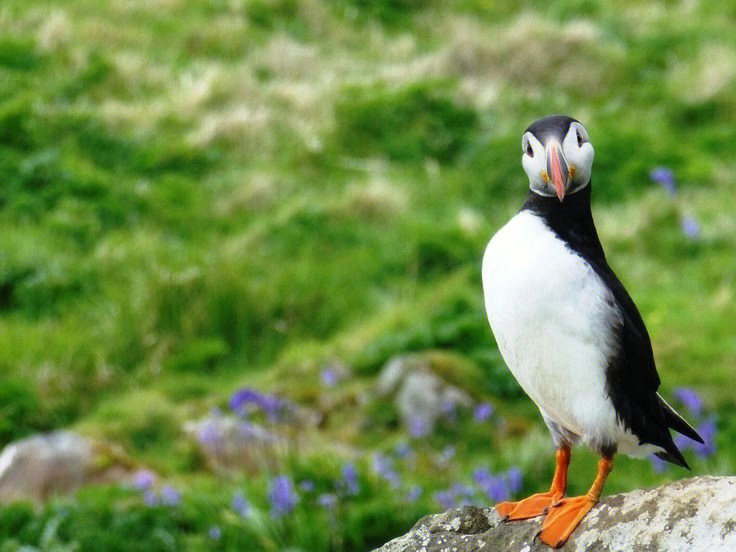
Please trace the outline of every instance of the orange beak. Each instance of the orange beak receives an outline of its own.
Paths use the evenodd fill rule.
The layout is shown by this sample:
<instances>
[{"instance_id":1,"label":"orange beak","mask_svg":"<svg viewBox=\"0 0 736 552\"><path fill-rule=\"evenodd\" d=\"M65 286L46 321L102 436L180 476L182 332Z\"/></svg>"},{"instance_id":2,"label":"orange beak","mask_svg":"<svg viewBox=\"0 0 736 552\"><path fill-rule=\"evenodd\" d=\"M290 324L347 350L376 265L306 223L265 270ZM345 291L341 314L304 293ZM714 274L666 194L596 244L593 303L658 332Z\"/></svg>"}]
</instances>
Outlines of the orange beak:
<instances>
[{"instance_id":1,"label":"orange beak","mask_svg":"<svg viewBox=\"0 0 736 552\"><path fill-rule=\"evenodd\" d=\"M546 148L547 173L554 186L558 200L562 203L570 178L568 165L562 152L561 145L556 141L550 141Z\"/></svg>"}]
</instances>

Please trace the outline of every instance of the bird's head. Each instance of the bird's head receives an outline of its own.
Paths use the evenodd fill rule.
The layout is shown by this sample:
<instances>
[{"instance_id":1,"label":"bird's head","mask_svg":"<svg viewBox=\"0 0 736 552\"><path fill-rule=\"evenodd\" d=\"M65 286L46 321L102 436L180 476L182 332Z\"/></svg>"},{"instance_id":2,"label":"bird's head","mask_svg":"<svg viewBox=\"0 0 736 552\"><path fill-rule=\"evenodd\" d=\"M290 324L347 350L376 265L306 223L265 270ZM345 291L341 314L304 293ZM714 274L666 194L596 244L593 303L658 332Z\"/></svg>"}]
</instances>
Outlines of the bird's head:
<instances>
[{"instance_id":1,"label":"bird's head","mask_svg":"<svg viewBox=\"0 0 736 552\"><path fill-rule=\"evenodd\" d=\"M561 203L565 196L576 192L588 185L590 181L594 152L593 146L589 141L587 132L581 123L568 116L550 116L536 121L527 128L522 137L522 165L530 181L530 189L539 195L552 197L556 195Z\"/></svg>"}]
</instances>

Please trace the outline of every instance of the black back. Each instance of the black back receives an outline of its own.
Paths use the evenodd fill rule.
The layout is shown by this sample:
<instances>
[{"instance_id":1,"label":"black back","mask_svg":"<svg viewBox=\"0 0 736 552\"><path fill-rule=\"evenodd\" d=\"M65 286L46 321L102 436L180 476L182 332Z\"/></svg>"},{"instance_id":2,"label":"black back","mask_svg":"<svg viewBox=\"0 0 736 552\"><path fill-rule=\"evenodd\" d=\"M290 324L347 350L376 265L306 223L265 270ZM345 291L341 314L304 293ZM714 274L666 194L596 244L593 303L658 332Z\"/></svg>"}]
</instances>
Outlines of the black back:
<instances>
[{"instance_id":1,"label":"black back","mask_svg":"<svg viewBox=\"0 0 736 552\"><path fill-rule=\"evenodd\" d=\"M619 346L608 362L606 373L607 390L619 419L638 437L641 443L650 443L663 447L667 452L665 459L686 467L686 463L673 441L668 429L672 424L657 392L660 382L656 369L649 335L639 312L630 296L607 263L594 223L590 205L591 183L579 191L565 197L562 203L555 197L543 197L531 191L522 209L530 211L540 216L551 230L565 243L570 250L584 259L592 268L611 292L611 297L623 320L612 328ZM611 444L600 444L604 448Z\"/></svg>"}]
</instances>

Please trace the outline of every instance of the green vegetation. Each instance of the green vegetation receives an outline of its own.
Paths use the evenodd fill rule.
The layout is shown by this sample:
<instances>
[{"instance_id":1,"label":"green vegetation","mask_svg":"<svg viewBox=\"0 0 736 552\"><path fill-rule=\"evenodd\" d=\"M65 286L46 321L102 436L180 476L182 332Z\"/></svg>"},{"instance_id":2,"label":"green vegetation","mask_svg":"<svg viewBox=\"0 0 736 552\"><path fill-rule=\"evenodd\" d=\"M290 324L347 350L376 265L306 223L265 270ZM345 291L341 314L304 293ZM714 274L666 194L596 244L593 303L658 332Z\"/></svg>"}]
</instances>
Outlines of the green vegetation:
<instances>
[{"instance_id":1,"label":"green vegetation","mask_svg":"<svg viewBox=\"0 0 736 552\"><path fill-rule=\"evenodd\" d=\"M736 214L736 160L736 60L735 15L715 1L681 4L561 0L512 8L509 3L328 0L66 2L3 0L0 17L0 445L39 431L68 427L121 445L135 464L154 470L183 494L176 504L149 506L139 492L112 486L88 489L38 508L23 504L0 508L0 550L287 550L367 550L407 530L420 516L443 508L440 494L458 483L471 486L478 467L500 473L517 466L524 476L522 494L547 486L553 459L540 418L504 367L484 319L479 264L486 241L520 207L526 192L518 145L525 126L543 114L568 113L583 121L595 146L594 213L610 262L632 294L647 322L667 398L679 387L696 388L716 422L715 454L701 459L687 450L694 473L732 473L736 467L736 405L731 388L736 360ZM247 478L213 471L181 426L217 408L227 410L231 394L243 387L257 388L318 412L322 421L304 432L310 445L276 467ZM431 435L409 438L400 427L395 406L374 394L375 377L392 355L435 350L436 373L496 409L489 421L477 422L470 411L445 419ZM686 475L674 468L659 473L649 461L620 459L607 487L613 493ZM269 487L278 474L313 483L288 516L270 516ZM573 461L572 492L587 488L596 458L582 450ZM676 195L651 181L649 174L657 166L668 166L678 179ZM348 462L356 462L361 491L349 494L336 483ZM328 385L323 370L336 361L346 365L350 375ZM400 483L380 475L374 452L393 461ZM249 518L232 513L236 488L253 506ZM336 505L317 502L324 494L336 496ZM490 504L491 498L477 493L468 499Z\"/></svg>"}]
</instances>

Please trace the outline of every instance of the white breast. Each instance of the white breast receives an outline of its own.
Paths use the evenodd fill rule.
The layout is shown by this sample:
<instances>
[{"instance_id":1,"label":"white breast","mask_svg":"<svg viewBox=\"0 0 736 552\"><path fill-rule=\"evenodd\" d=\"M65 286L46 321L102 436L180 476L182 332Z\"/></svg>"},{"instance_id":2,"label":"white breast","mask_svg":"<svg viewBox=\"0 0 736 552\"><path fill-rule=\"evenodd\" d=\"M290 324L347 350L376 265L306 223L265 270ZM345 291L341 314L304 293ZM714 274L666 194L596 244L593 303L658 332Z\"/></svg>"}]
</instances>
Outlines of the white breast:
<instances>
[{"instance_id":1,"label":"white breast","mask_svg":"<svg viewBox=\"0 0 736 552\"><path fill-rule=\"evenodd\" d=\"M618 422L611 402L605 390L605 372L608 357L615 346L612 327L620 318L608 290L586 261L566 247L538 216L525 211L518 214L494 236L488 245L483 260L482 274L486 309L491 327L504 360L522 387L546 417L590 442L620 442L625 433Z\"/></svg>"}]
</instances>

